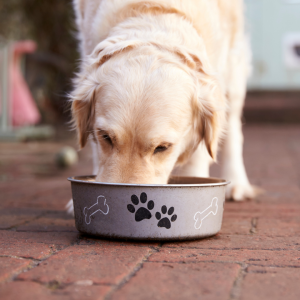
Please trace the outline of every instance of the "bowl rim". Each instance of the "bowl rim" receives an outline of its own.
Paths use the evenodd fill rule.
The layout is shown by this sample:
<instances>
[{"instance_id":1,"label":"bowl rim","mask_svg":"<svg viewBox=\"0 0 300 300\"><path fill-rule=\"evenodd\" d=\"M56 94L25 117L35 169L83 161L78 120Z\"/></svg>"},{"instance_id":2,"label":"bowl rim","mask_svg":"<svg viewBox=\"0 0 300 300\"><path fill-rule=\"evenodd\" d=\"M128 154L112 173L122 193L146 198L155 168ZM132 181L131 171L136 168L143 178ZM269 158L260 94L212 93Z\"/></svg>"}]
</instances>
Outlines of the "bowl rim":
<instances>
[{"instance_id":1,"label":"bowl rim","mask_svg":"<svg viewBox=\"0 0 300 300\"><path fill-rule=\"evenodd\" d=\"M231 182L224 179L217 178L213 177L196 177L174 176L170 178L175 178L178 180L182 179L189 180L210 181L212 182L200 183L175 184L141 184L119 183L111 183L103 182L87 181L87 179L95 179L96 175L87 175L83 176L76 176L68 177L68 181L76 183L80 183L98 185L112 186L131 187L157 187L155 188L164 187L162 188L171 187L169 188L178 187L204 187L221 186L225 186L231 183Z\"/></svg>"}]
</instances>

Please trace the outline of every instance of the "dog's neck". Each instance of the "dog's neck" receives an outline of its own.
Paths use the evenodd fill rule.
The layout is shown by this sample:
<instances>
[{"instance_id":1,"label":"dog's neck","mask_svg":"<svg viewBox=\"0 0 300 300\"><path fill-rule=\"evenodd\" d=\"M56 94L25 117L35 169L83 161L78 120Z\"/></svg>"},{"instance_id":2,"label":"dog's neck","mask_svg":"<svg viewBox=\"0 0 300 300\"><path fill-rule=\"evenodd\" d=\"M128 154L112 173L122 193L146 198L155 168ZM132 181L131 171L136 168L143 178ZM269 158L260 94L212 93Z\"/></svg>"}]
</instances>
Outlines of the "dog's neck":
<instances>
[{"instance_id":1,"label":"dog's neck","mask_svg":"<svg viewBox=\"0 0 300 300\"><path fill-rule=\"evenodd\" d=\"M116 12L112 19L109 15L110 10L106 11L107 15L99 17L93 24L94 30L90 30L95 34L89 36L84 42L85 54L91 54L97 45L106 39L116 37L117 40L121 35L123 40L134 38L147 42L155 42L158 44L178 45L176 46L184 45L192 51L207 52L205 48L209 43L209 41L203 41L202 34L199 30L199 28L195 28L190 17L179 10L175 8L165 7L152 1L147 2L141 2L128 5ZM210 56L210 61L213 59Z\"/></svg>"},{"instance_id":2,"label":"dog's neck","mask_svg":"<svg viewBox=\"0 0 300 300\"><path fill-rule=\"evenodd\" d=\"M188 65L193 69L210 74L216 73L214 69L210 64L211 58L208 58L205 43L201 36L197 32L189 20L176 13L152 15L145 14L126 19L112 28L108 36L104 41L100 41L94 48L92 54L88 57L94 58L97 62L99 66L112 56L112 55L135 48L143 47L143 53L146 54L145 47L154 47L162 53L168 52L176 56L181 61Z\"/></svg>"}]
</instances>

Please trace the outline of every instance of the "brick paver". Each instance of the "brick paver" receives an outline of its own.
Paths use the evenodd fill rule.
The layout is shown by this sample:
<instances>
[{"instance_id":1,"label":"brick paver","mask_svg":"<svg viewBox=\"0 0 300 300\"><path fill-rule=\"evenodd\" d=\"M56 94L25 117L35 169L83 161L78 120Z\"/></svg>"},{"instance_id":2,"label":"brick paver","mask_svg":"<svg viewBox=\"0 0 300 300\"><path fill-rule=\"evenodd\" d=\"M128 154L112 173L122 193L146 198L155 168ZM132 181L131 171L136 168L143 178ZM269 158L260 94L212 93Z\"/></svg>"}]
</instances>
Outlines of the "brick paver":
<instances>
[{"instance_id":1,"label":"brick paver","mask_svg":"<svg viewBox=\"0 0 300 300\"><path fill-rule=\"evenodd\" d=\"M211 299L215 300L222 299L229 299L231 288L234 283L235 279L238 275L241 267L237 264L209 263L176 264L166 263L145 263L137 276L135 276L126 284L113 294L111 298L116 300L127 299L144 299L148 300L157 299L172 299L176 300L187 299Z\"/></svg>"},{"instance_id":2,"label":"brick paver","mask_svg":"<svg viewBox=\"0 0 300 300\"><path fill-rule=\"evenodd\" d=\"M35 232L39 231L58 232L77 232L76 228L75 227L75 221L73 217L71 216L66 215L64 211L60 212L56 212L48 213L36 219L32 220L29 222L25 222L21 225L17 227L17 231L24 231Z\"/></svg>"},{"instance_id":3,"label":"brick paver","mask_svg":"<svg viewBox=\"0 0 300 300\"><path fill-rule=\"evenodd\" d=\"M241 300L263 299L282 300L282 299L297 300L299 299L300 291L300 274L299 269L295 268L276 268L272 267L268 268L256 267L250 266L247 270L247 274L246 274L241 287Z\"/></svg>"},{"instance_id":4,"label":"brick paver","mask_svg":"<svg viewBox=\"0 0 300 300\"><path fill-rule=\"evenodd\" d=\"M82 246L75 245L67 248L52 256L30 272L20 274L16 279L35 281L45 283L53 281L57 281L62 283L67 284L83 280L89 280L96 284L103 284L110 285L119 283L122 279L134 270L150 253L151 249L144 247L108 245L95 244Z\"/></svg>"},{"instance_id":5,"label":"brick paver","mask_svg":"<svg viewBox=\"0 0 300 300\"><path fill-rule=\"evenodd\" d=\"M260 236L256 234L238 235L231 235L219 233L218 235L206 239L205 243L201 240L181 242L166 243L162 245L163 250L165 248L198 249L226 250L242 250L246 249L251 250L299 250L300 246L299 240L299 236L289 237Z\"/></svg>"},{"instance_id":6,"label":"brick paver","mask_svg":"<svg viewBox=\"0 0 300 300\"><path fill-rule=\"evenodd\" d=\"M0 231L0 255L12 256L16 256L24 258L42 259L52 254L59 250L63 249L68 246L73 245L77 240L77 233L55 232L44 233L36 232L26 232L4 231Z\"/></svg>"},{"instance_id":7,"label":"brick paver","mask_svg":"<svg viewBox=\"0 0 300 300\"><path fill-rule=\"evenodd\" d=\"M72 299L72 300L95 299L101 299L110 291L110 287L106 286L92 285L88 282L78 282L71 285L65 286L63 289L58 282L54 281L47 284L42 284L35 282L31 282L13 281L15 282L10 282L2 286L0 290L0 299L11 300L21 299L24 300L31 300L35 299L44 300L67 300Z\"/></svg>"},{"instance_id":8,"label":"brick paver","mask_svg":"<svg viewBox=\"0 0 300 300\"><path fill-rule=\"evenodd\" d=\"M153 254L149 259L149 261L160 262L183 263L190 263L204 261L243 263L255 265L286 267L293 267L300 268L299 250L295 250L291 251L287 250L283 251L284 250L275 251L277 250L263 250L235 249L230 250L202 249L180 249L162 249L157 253Z\"/></svg>"},{"instance_id":9,"label":"brick paver","mask_svg":"<svg viewBox=\"0 0 300 300\"><path fill-rule=\"evenodd\" d=\"M27 268L30 266L31 262L30 260L23 259L11 257L7 257L3 256L1 257L0 258L0 281L5 281L6 279L10 279L10 275L15 274L16 274L22 270Z\"/></svg>"},{"instance_id":10,"label":"brick paver","mask_svg":"<svg viewBox=\"0 0 300 300\"><path fill-rule=\"evenodd\" d=\"M122 241L94 238L79 234L74 225L74 220L65 213L64 207L71 195L70 185L65 178L71 175L91 174L91 158L86 150L81 155L80 164L69 169L60 170L53 164L54 154L65 144L52 142L19 144L15 143L0 143L0 299L167 299L218 299L231 300L300 299L300 138L300 126L272 125L253 125L244 127L245 137L245 162L251 182L267 191L254 200L238 203L226 202L221 232L216 236L200 240L181 242L152 242ZM219 166L212 166L212 175L219 176ZM74 140L69 143L74 146Z\"/></svg>"}]
</instances>

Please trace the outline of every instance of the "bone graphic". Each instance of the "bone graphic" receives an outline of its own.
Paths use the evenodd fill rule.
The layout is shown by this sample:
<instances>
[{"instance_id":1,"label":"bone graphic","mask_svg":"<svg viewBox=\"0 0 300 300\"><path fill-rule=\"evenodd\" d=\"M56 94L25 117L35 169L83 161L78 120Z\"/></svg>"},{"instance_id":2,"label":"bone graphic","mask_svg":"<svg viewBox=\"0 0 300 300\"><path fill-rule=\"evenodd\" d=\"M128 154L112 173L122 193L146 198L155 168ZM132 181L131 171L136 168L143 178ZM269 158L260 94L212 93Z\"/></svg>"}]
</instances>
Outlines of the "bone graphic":
<instances>
[{"instance_id":1,"label":"bone graphic","mask_svg":"<svg viewBox=\"0 0 300 300\"><path fill-rule=\"evenodd\" d=\"M90 224L91 222L91 216L98 212L99 211L105 215L107 215L109 212L109 207L106 203L106 200L104 196L98 196L97 201L95 204L88 208L89 207L84 207L84 208L83 212L85 216L85 220L86 224Z\"/></svg>"},{"instance_id":2,"label":"bone graphic","mask_svg":"<svg viewBox=\"0 0 300 300\"><path fill-rule=\"evenodd\" d=\"M195 229L200 229L202 225L203 220L211 214L216 215L218 210L218 204L217 206L218 200L217 196L212 199L211 205L204 210L205 211L199 212L198 212L194 215L195 225L194 224Z\"/></svg>"}]
</instances>

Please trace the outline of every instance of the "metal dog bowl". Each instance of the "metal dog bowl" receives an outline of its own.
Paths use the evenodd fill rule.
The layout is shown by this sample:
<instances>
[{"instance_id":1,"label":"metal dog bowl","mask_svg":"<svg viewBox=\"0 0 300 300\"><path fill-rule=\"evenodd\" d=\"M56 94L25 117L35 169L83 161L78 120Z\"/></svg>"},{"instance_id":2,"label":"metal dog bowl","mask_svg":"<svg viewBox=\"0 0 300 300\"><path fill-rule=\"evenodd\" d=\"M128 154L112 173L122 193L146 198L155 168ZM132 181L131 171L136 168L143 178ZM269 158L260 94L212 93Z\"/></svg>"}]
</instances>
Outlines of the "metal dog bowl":
<instances>
[{"instance_id":1,"label":"metal dog bowl","mask_svg":"<svg viewBox=\"0 0 300 300\"><path fill-rule=\"evenodd\" d=\"M221 228L226 185L230 183L222 179L210 178L182 177L172 178L169 184L155 185L151 184L127 184L95 182L95 176L82 176L67 178L71 182L75 216L76 226L79 231L86 234L107 237L147 240L178 240L202 238L215 235Z\"/></svg>"}]
</instances>

